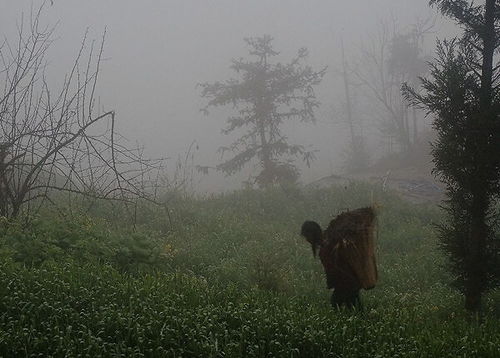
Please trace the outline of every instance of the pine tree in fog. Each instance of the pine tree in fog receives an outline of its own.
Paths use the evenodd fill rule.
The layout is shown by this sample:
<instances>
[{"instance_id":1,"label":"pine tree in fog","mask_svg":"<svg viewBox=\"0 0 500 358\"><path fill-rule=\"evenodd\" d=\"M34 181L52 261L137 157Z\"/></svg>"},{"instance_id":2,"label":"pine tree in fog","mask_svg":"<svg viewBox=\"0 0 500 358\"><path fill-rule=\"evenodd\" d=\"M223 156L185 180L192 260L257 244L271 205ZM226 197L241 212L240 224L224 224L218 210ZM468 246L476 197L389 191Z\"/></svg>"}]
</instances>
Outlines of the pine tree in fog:
<instances>
[{"instance_id":1,"label":"pine tree in fog","mask_svg":"<svg viewBox=\"0 0 500 358\"><path fill-rule=\"evenodd\" d=\"M202 84L202 97L209 99L206 108L232 105L236 114L228 118L223 133L228 134L238 130L243 134L228 147L219 148L223 155L228 152L235 154L217 166L218 170L230 175L239 171L252 160L257 159L260 165L260 171L253 178L259 186L266 187L276 183L293 182L297 180L299 172L293 160L300 158L308 164L314 159L314 153L301 145L292 144L282 131L282 126L286 121L297 120L303 122L315 122L314 110L319 104L315 97L313 87L319 84L326 70L316 71L304 63L308 54L306 49L300 49L296 57L286 64L271 61L279 54L272 48L272 38L266 35L262 37L244 39L249 49L250 59L233 59L231 68L238 77L226 81Z\"/></svg>"},{"instance_id":2,"label":"pine tree in fog","mask_svg":"<svg viewBox=\"0 0 500 358\"><path fill-rule=\"evenodd\" d=\"M495 56L500 46L500 6L496 0L487 0L482 4L470 1L433 0L429 3L438 7L443 14L455 20L464 30L461 38L439 43L437 62L432 66L431 77L422 84L426 92L421 96L409 89L406 94L436 116L434 124L438 137L433 149L436 172L446 184L448 200L445 207L448 213L448 221L441 225L440 236L442 247L448 255L455 285L465 295L465 307L473 312L480 309L482 295L490 289L498 286L500 278L500 241L495 232L495 218L499 215L497 205L500 194L500 94L499 90L500 64Z\"/></svg>"}]
</instances>

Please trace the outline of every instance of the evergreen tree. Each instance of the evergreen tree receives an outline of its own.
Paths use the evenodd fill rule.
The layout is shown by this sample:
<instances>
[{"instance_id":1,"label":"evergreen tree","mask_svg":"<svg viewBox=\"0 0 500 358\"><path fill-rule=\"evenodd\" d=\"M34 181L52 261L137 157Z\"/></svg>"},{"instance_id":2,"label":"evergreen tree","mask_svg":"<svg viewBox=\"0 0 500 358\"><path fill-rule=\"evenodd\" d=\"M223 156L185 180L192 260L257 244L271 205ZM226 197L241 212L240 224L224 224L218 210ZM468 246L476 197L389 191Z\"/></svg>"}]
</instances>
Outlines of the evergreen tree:
<instances>
[{"instance_id":1,"label":"evergreen tree","mask_svg":"<svg viewBox=\"0 0 500 358\"><path fill-rule=\"evenodd\" d=\"M442 247L448 255L455 285L465 295L465 308L474 312L480 310L482 294L499 285L500 250L499 239L495 231L495 219L499 214L497 205L500 194L500 122L499 63L494 56L500 44L500 5L494 0L487 0L483 3L461 0L433 0L429 3L438 7L442 13L454 19L464 30L462 38L438 43L437 62L432 65L430 78L422 80L425 93L418 95L409 88L405 89L407 95L416 104L420 104L436 116L434 124L438 137L433 146L433 153L436 171L447 186L447 200L445 206L448 213L448 220L440 226L440 236Z\"/></svg>"},{"instance_id":2,"label":"evergreen tree","mask_svg":"<svg viewBox=\"0 0 500 358\"><path fill-rule=\"evenodd\" d=\"M315 97L313 87L319 84L326 70L314 71L310 66L303 64L307 56L307 49L300 49L296 57L286 64L271 62L272 58L279 54L272 48L272 38L266 35L262 37L244 39L249 48L251 60L239 59L232 60L231 69L236 72L239 78L211 84L207 83L202 84L202 97L209 99L206 108L230 105L238 109L236 115L228 118L223 134L229 134L239 129L246 128L245 132L228 147L219 148L223 155L227 151L237 153L231 158L218 165L217 169L227 174L233 174L239 171L253 159L257 158L260 164L260 172L254 176L256 183L262 187L283 182L294 182L298 177L299 172L292 159L299 157L309 164L314 158L314 153L305 149L302 145L290 144L288 139L282 132L282 126L286 121L297 120L304 122L315 122L314 110L319 104Z\"/></svg>"}]
</instances>

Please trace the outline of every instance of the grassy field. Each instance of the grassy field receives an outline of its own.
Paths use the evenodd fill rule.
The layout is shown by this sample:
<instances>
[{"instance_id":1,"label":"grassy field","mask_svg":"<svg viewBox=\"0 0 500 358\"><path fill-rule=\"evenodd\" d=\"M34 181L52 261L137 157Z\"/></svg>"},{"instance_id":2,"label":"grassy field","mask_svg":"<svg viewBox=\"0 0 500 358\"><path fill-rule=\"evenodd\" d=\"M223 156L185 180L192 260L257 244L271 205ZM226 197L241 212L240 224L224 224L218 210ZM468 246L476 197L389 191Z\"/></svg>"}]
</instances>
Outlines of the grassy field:
<instances>
[{"instance_id":1,"label":"grassy field","mask_svg":"<svg viewBox=\"0 0 500 358\"><path fill-rule=\"evenodd\" d=\"M304 190L294 188L259 191L244 190L229 194L200 199L178 196L169 203L169 212L146 206L139 211L136 231L119 215L99 206L86 215L75 215L69 222L45 213L27 228L15 223L0 222L0 357L271 357L500 357L500 294L493 291L485 300L485 311L480 320L463 313L461 296L448 286L445 262L438 249L433 225L442 215L437 207L409 204L387 193L373 192L372 188L358 185L347 188ZM324 226L341 210L369 205L373 197L382 207L379 214L377 249L380 282L374 290L361 293L365 311L356 313L332 310L321 264L313 259L310 248L298 234L303 220L314 219Z\"/></svg>"}]
</instances>

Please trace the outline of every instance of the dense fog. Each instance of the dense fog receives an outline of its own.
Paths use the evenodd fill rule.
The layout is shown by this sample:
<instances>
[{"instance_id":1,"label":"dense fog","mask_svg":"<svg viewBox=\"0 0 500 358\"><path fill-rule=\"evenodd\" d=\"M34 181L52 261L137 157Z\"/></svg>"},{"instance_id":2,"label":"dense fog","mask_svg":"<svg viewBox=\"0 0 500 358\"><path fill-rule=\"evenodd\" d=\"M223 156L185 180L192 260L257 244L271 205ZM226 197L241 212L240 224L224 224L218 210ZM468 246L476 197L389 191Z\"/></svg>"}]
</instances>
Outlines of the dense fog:
<instances>
[{"instance_id":1,"label":"dense fog","mask_svg":"<svg viewBox=\"0 0 500 358\"><path fill-rule=\"evenodd\" d=\"M49 85L57 87L71 67L87 28L89 39L100 40L105 30L104 59L100 73L98 92L102 109L116 111L119 131L133 143L140 142L150 156L169 156L171 168L179 156L184 156L193 140L198 145L190 164L214 166L221 160L217 148L229 144L234 137L221 134L227 116L233 113L231 108L210 111L207 117L199 110L206 105L206 100L200 97L199 83L222 81L236 76L229 68L231 59L249 56L243 38L268 34L274 38L274 48L281 53L276 60L286 62L303 46L309 50L308 63L318 70L327 66L326 74L315 92L321 105L316 111L317 124L287 123L284 132L292 141L317 150L317 159L309 168L297 162L302 171L300 181L307 183L328 175L342 173L342 155L347 144L348 132L343 106L345 101L341 71L341 38L344 42L346 63L354 68L362 62L361 48L372 45L383 22L392 32L405 33L415 24L424 20L433 25L424 36L423 54L432 58L436 39L448 36L458 29L429 8L427 0L331 1L282 0L278 1L191 0L145 1L119 0L55 0L47 3L42 18L49 25L57 24L54 43L48 55ZM373 99L362 89L355 94L355 110L356 124L367 138L367 145L373 159L387 152L383 137L371 118L374 114ZM38 8L43 2L39 0L0 0L0 33L8 39L15 39L16 27L22 17L29 20L31 8ZM230 188L238 188L252 170L251 165L241 174L231 177L212 172L207 176L196 175L196 190L203 192L221 191ZM425 128L425 119L419 113L419 127Z\"/></svg>"}]
</instances>

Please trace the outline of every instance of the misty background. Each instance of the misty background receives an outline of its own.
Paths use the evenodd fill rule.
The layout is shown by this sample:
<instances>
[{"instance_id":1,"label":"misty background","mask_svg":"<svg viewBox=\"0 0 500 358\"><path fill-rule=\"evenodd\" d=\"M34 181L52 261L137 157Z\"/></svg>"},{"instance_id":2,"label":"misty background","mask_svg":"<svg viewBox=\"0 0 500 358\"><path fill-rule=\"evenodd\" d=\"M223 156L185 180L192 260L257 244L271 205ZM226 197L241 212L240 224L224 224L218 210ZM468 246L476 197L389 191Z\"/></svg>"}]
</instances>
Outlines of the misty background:
<instances>
[{"instance_id":1,"label":"misty background","mask_svg":"<svg viewBox=\"0 0 500 358\"><path fill-rule=\"evenodd\" d=\"M317 124L287 123L285 132L293 142L317 149L317 160L308 168L297 162L302 171L301 181L306 183L342 171L342 155L348 142L348 129L342 108L345 97L342 83L340 42L343 37L348 64L357 60L362 45L370 42L381 22L389 22L403 32L418 20L430 18L436 24L426 37L424 53L432 57L436 39L452 35L457 29L428 7L428 0L361 0L357 1L283 0L270 1L200 0L135 1L129 0L55 0L51 6L47 6L42 17L47 24L57 24L56 41L49 52L48 84L57 87L70 69L86 31L89 39L100 40L106 28L104 55L98 87L100 103L104 110L115 110L117 115L117 130L132 142L144 145L149 156L168 156L172 170L178 157L183 157L194 140L198 144L191 164L213 166L221 160L218 147L229 144L234 138L220 133L230 109L213 111L207 116L199 111L207 102L200 97L199 83L230 79L234 74L229 68L231 59L249 56L243 38L268 34L274 38L274 48L281 52L276 60L286 62L303 46L309 50L308 64L317 70L327 66L327 73L315 92L321 105L316 112ZM0 32L6 39L15 40L16 28L22 14L28 21L31 9L39 7L43 0L0 0ZM207 176L196 175L196 189L200 192L211 192L239 188L252 167L238 175L229 178L214 172ZM356 100L357 116L365 122L363 134L368 136L368 147L374 158L385 153L377 129L371 124L369 99L358 96Z\"/></svg>"}]
</instances>

